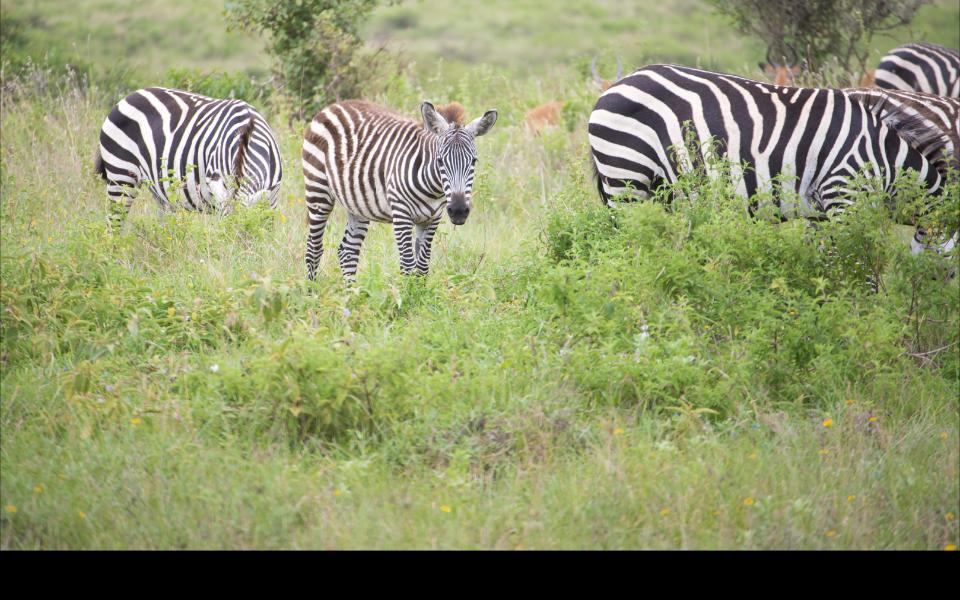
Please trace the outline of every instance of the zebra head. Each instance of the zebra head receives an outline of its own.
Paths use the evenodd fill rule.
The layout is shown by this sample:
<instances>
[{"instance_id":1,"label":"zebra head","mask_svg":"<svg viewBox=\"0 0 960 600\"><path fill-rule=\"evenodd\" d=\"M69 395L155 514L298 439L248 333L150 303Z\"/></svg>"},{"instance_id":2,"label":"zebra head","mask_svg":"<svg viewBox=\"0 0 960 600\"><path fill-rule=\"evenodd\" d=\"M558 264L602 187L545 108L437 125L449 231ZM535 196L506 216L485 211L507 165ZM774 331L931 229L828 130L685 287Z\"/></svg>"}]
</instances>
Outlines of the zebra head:
<instances>
[{"instance_id":1,"label":"zebra head","mask_svg":"<svg viewBox=\"0 0 960 600\"><path fill-rule=\"evenodd\" d=\"M795 49L790 44L785 44L791 53L791 57L782 56L779 63L771 57L772 47L768 48L765 63L758 63L761 70L772 80L775 85L788 86L794 86L795 77L805 70L805 62L799 60L799 56Z\"/></svg>"},{"instance_id":2,"label":"zebra head","mask_svg":"<svg viewBox=\"0 0 960 600\"><path fill-rule=\"evenodd\" d=\"M434 158L447 204L447 211L452 223L461 226L466 220L470 211L473 180L477 158L475 138L489 132L496 122L498 114L496 108L488 111L465 126L455 121L451 123L429 102L423 101L421 109L425 129L437 136L436 148Z\"/></svg>"},{"instance_id":3,"label":"zebra head","mask_svg":"<svg viewBox=\"0 0 960 600\"><path fill-rule=\"evenodd\" d=\"M206 174L206 185L216 206L223 208L234 200L248 207L263 199L268 202L271 208L275 208L278 200L282 173L279 147L273 133L262 116L246 103L237 101L225 123L223 137L214 148L213 155Z\"/></svg>"}]
</instances>

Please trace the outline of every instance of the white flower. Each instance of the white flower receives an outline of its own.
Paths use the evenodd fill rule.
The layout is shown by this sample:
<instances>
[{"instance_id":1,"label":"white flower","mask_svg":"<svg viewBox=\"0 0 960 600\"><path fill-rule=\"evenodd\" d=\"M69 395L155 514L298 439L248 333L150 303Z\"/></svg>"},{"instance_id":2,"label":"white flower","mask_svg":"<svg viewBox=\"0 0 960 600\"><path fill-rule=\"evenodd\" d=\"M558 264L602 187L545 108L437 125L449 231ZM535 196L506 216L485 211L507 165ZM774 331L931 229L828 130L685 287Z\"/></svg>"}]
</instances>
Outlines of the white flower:
<instances>
[{"instance_id":1,"label":"white flower","mask_svg":"<svg viewBox=\"0 0 960 600\"><path fill-rule=\"evenodd\" d=\"M219 371L219 366L218 364L214 364L209 367L209 368L211 372L216 373Z\"/></svg>"}]
</instances>

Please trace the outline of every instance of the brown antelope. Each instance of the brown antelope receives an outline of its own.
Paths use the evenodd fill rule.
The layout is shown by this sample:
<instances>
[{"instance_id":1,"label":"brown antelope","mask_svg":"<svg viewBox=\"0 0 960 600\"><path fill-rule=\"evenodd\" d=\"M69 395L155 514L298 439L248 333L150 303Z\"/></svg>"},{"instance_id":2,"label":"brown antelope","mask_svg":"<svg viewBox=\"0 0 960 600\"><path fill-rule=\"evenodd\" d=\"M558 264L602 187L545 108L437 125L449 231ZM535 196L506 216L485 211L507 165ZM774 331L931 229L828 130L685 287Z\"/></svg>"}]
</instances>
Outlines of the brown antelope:
<instances>
[{"instance_id":1,"label":"brown antelope","mask_svg":"<svg viewBox=\"0 0 960 600\"><path fill-rule=\"evenodd\" d=\"M781 58L782 64L775 62L771 57L772 47L768 48L765 63L758 63L761 70L772 80L775 85L786 86L793 86L794 82L795 76L800 74L804 69L803 63L798 64L798 55L795 49L787 43L786 45L792 53L792 57L789 61L785 56Z\"/></svg>"},{"instance_id":2,"label":"brown antelope","mask_svg":"<svg viewBox=\"0 0 960 600\"><path fill-rule=\"evenodd\" d=\"M622 67L622 63L620 57L616 58L617 66L617 74L615 78L611 80L607 80L600 77L596 67L597 57L594 56L591 63L591 71L595 82L598 86L601 92L605 91L623 76Z\"/></svg>"},{"instance_id":3,"label":"brown antelope","mask_svg":"<svg viewBox=\"0 0 960 600\"><path fill-rule=\"evenodd\" d=\"M560 121L563 102L559 101L552 101L536 107L526 113L524 119L524 128L526 132L532 135L538 135L545 127L558 125Z\"/></svg>"}]
</instances>

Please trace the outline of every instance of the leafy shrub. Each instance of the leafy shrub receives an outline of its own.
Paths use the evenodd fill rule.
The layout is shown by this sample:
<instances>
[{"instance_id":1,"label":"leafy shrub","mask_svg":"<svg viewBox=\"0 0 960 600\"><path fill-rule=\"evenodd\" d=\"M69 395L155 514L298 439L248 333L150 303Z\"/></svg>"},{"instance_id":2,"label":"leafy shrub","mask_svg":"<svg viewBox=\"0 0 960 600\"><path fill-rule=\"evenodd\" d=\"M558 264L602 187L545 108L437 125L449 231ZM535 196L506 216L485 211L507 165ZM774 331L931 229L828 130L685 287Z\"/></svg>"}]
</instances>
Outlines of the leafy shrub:
<instances>
[{"instance_id":1,"label":"leafy shrub","mask_svg":"<svg viewBox=\"0 0 960 600\"><path fill-rule=\"evenodd\" d=\"M355 61L355 55L362 45L359 29L376 5L376 0L286 0L279 2L264 0L234 0L226 4L226 14L232 25L263 35L268 38L268 48L275 61L274 69L297 119L309 118L322 107L335 100L360 96L359 91L365 69Z\"/></svg>"}]
</instances>

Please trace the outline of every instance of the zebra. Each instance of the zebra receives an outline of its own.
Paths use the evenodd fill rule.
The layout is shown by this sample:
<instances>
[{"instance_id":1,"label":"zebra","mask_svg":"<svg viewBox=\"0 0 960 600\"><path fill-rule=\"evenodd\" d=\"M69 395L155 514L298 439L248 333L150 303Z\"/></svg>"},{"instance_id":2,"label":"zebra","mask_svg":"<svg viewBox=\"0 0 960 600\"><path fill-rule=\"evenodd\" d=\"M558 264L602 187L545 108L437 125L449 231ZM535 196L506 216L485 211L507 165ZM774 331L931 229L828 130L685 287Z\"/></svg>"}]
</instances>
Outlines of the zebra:
<instances>
[{"instance_id":1,"label":"zebra","mask_svg":"<svg viewBox=\"0 0 960 600\"><path fill-rule=\"evenodd\" d=\"M921 92L960 99L960 51L924 42L906 44L892 50L882 58L880 64L873 74L874 85L878 88Z\"/></svg>"},{"instance_id":2,"label":"zebra","mask_svg":"<svg viewBox=\"0 0 960 600\"><path fill-rule=\"evenodd\" d=\"M265 197L271 208L276 208L282 176L282 168L279 147L272 131L260 113L242 100L215 99L184 91L151 86L135 91L116 104L106 118L100 131L99 146L95 159L95 171L106 180L110 207L108 221L115 230L120 227L136 196L139 185L145 182L158 204L158 213L177 209L176 200L185 209L206 212L228 209L227 201L235 198L248 206Z\"/></svg>"},{"instance_id":3,"label":"zebra","mask_svg":"<svg viewBox=\"0 0 960 600\"><path fill-rule=\"evenodd\" d=\"M928 194L939 194L943 180L942 173L909 140L926 139L941 133L928 131L916 120L899 120L894 128L883 119L891 113L876 112L851 91L777 86L730 75L673 65L650 65L634 72L603 93L589 117L588 134L601 199L612 207L614 197L623 194L634 199L648 198L661 184L678 181L678 174L695 163L706 166L708 175L718 175L709 162L710 141L715 139L718 153L727 157L738 195L751 198L748 211L754 216L759 204L754 197L758 192L772 191L783 219L801 215L821 218L850 204L851 178L866 167L880 182L884 191L893 192L897 169L916 169ZM683 137L689 130L700 143L700 156L690 157ZM927 233L918 227L912 245L914 253L927 246ZM799 205L789 207L785 197L800 197ZM940 249L947 252L954 245L950 241Z\"/></svg>"},{"instance_id":4,"label":"zebra","mask_svg":"<svg viewBox=\"0 0 960 600\"><path fill-rule=\"evenodd\" d=\"M348 282L355 278L360 249L371 221L392 222L402 274L427 274L429 265L432 241L445 207L452 223L459 226L465 222L471 209L472 188L477 157L475 139L489 132L497 120L497 110L493 109L466 125L454 118L453 111L442 114L428 101L421 104L422 124L365 101L346 101L327 106L316 115L305 132L302 155L309 228L306 253L307 277L313 281L321 257L323 232L336 201L348 211L348 222L338 253L342 274Z\"/></svg>"}]
</instances>

